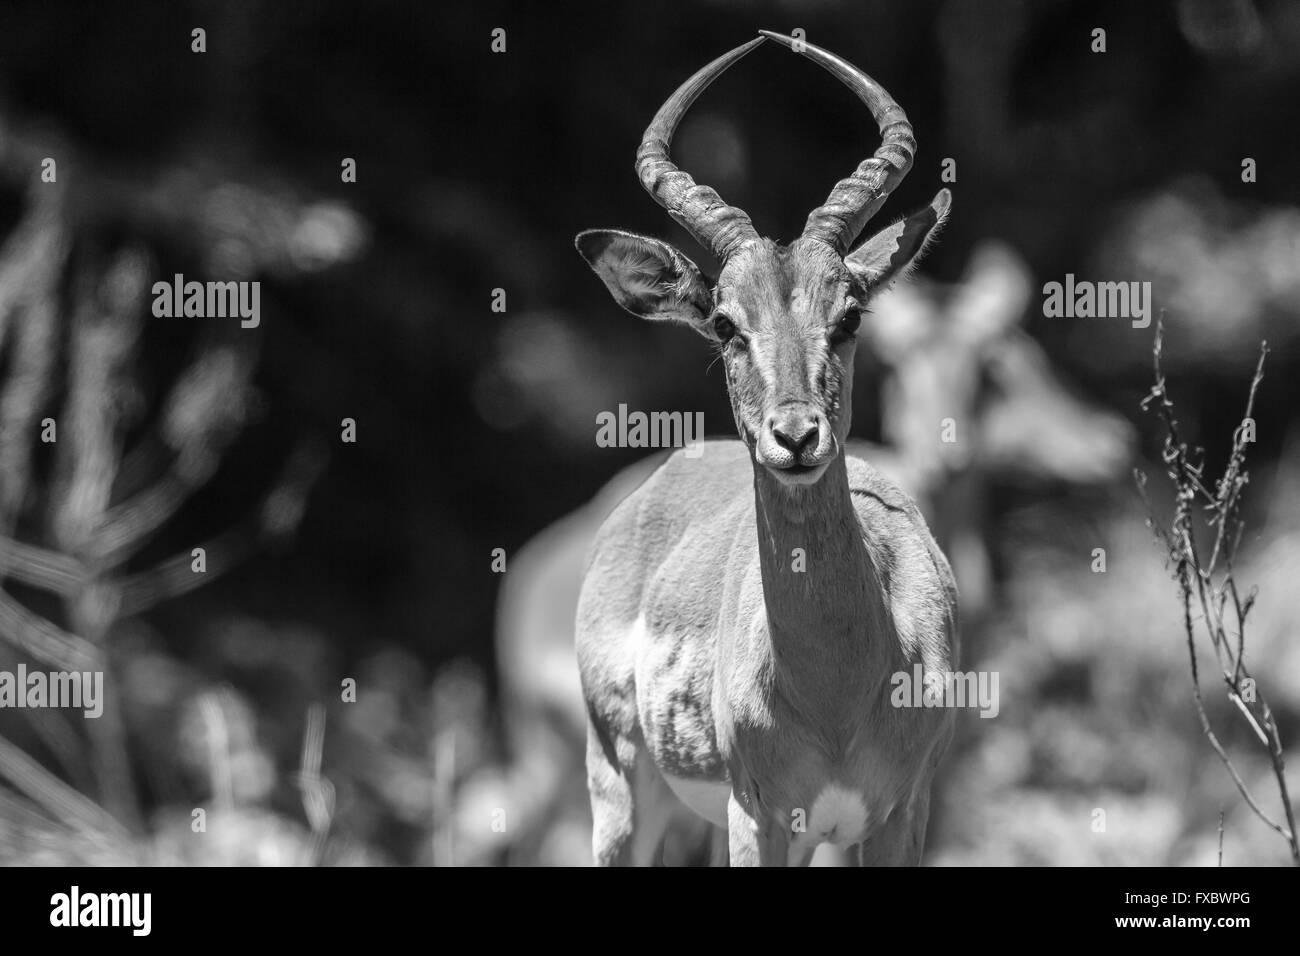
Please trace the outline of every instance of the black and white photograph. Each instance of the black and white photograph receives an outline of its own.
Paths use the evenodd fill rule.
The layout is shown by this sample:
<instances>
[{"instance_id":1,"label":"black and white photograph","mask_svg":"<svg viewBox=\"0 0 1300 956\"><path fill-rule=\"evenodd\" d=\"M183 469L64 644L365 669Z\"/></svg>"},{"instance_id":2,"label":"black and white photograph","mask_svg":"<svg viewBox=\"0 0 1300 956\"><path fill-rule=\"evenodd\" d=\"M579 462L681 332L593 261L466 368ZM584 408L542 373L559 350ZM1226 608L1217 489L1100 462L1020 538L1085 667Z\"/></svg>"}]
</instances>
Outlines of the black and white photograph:
<instances>
[{"instance_id":1,"label":"black and white photograph","mask_svg":"<svg viewBox=\"0 0 1300 956\"><path fill-rule=\"evenodd\" d=\"M1112 874L1070 906L1116 936L1167 926L1232 939L1266 923L1242 873L1300 865L1300 598L1300 4L1283 0L723 0L544 3L9 0L0 11L0 861L53 887L24 923L148 936L169 907L130 887L240 884L230 868L350 870L636 867L919 867L909 897L960 868L997 913L998 881Z\"/></svg>"}]
</instances>

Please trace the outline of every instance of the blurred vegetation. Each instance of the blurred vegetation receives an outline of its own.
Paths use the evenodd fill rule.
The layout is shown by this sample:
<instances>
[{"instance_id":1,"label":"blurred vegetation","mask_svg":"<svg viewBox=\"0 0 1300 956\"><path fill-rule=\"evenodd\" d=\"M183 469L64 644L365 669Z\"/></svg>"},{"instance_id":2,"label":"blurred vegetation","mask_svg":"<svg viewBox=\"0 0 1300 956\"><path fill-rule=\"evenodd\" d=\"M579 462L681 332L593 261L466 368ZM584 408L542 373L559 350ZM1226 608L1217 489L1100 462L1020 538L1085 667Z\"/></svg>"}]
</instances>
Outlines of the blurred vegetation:
<instances>
[{"instance_id":1,"label":"blurred vegetation","mask_svg":"<svg viewBox=\"0 0 1300 956\"><path fill-rule=\"evenodd\" d=\"M589 497L637 452L595 447L594 413L617 406L701 409L713 434L731 429L721 374L696 340L623 317L570 248L578 229L612 225L666 237L710 265L642 191L630 170L641 130L666 95L701 64L763 28L798 28L884 81L916 126L921 150L888 215L928 201L945 157L957 159L954 218L922 269L945 282L957 279L979 240L998 238L1024 255L1039 283L1065 275L1153 280L1168 332L1166 363L1188 441L1225 457L1260 338L1270 339L1269 373L1260 388L1241 578L1260 587L1251 653L1287 742L1300 734L1300 665L1291 588L1300 567L1296 410L1300 405L1300 70L1300 7L1277 0L1148 3L991 0L524 4L10 2L0 15L0 670L51 658L102 662L112 709L99 724L48 711L0 712L0 862L370 863L533 862L546 857L489 829L486 812L503 798L484 783L508 763L491 638L498 581L489 564ZM1212 863L1219 807L1228 808L1225 863L1281 860L1200 738L1187 684L1175 595L1129 487L1092 500L1009 487L998 490L990 536L1004 599L967 665L1000 670L1004 703L996 721L968 715L942 780L929 845L937 863ZM752 213L761 232L784 238L876 142L860 104L813 66L767 48L716 83L683 125L675 149L682 166ZM1088 396L1133 421L1152 455L1159 437L1137 408L1149 384L1150 334L1121 322L1045 320L1032 305L1028 330ZM145 289L173 276L261 281L263 323L153 318ZM881 437L879 397L860 382L858 432ZM188 553L211 541L214 571L190 591ZM1108 574L1080 573L1099 541L1110 552ZM1088 830L1096 806L1109 807L1106 835ZM40 182L42 158L58 160L58 184ZM338 442L343 417L359 423L356 444ZM39 441L45 417L59 421L59 443ZM340 182L342 157L357 159L358 182ZM489 51L492 28L507 29L507 53ZM1088 50L1095 26L1107 29L1107 53ZM207 53L190 52L192 28L207 30ZM1241 182L1242 158L1257 160L1258 182ZM356 703L340 702L344 679L357 680ZM197 807L208 810L206 835L190 828ZM496 288L509 297L504 316L489 309Z\"/></svg>"}]
</instances>

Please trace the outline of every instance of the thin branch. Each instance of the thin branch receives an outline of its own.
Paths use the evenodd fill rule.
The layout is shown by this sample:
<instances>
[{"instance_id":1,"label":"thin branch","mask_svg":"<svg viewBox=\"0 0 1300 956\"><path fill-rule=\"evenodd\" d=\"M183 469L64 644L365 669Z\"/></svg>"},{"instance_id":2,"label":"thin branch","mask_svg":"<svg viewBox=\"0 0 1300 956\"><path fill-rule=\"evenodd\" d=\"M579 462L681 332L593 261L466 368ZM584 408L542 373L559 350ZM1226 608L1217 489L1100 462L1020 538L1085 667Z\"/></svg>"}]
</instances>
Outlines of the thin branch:
<instances>
[{"instance_id":1,"label":"thin branch","mask_svg":"<svg viewBox=\"0 0 1300 956\"><path fill-rule=\"evenodd\" d=\"M131 842L129 834L108 812L55 776L19 748L0 736L0 776L62 823L85 834L127 845Z\"/></svg>"},{"instance_id":2,"label":"thin branch","mask_svg":"<svg viewBox=\"0 0 1300 956\"><path fill-rule=\"evenodd\" d=\"M1205 737L1229 774L1242 797L1258 818L1287 841L1294 862L1300 866L1300 851L1285 772L1281 736L1272 713L1245 664L1245 625L1256 596L1253 589L1243 601L1235 579L1235 558L1245 525L1240 515L1241 497L1250 477L1245 466L1247 439L1245 422L1252 418L1268 349L1262 342L1241 425L1234 431L1231 452L1222 474L1210 490L1204 479L1203 451L1196 449L1196 462L1182 438L1161 365L1164 324L1158 321L1153 348L1154 385L1141 404L1144 410L1154 409L1166 432L1161 456L1175 493L1172 521L1166 529L1156 520L1143 475L1137 474L1138 485L1148 511L1147 524L1164 546L1180 591L1194 705ZM1227 696L1268 753L1284 811L1285 824L1274 820L1261 808L1219 740L1204 705L1196 649L1198 631L1208 640L1221 670ZM1197 511L1214 534L1205 560L1197 542ZM1225 620L1230 601L1235 625L1235 650ZM1255 694L1242 693L1248 682Z\"/></svg>"},{"instance_id":3,"label":"thin branch","mask_svg":"<svg viewBox=\"0 0 1300 956\"><path fill-rule=\"evenodd\" d=\"M121 598L120 615L125 617L140 613L157 604L193 590L210 580L229 571L258 550L262 543L285 539L295 532L305 510L307 497L325 464L325 453L315 444L303 443L294 451L283 469L280 480L264 498L256 510L236 526L202 543L205 554L205 573L193 571L192 552L176 555L143 572L123 578L119 583Z\"/></svg>"},{"instance_id":4,"label":"thin branch","mask_svg":"<svg viewBox=\"0 0 1300 956\"><path fill-rule=\"evenodd\" d=\"M312 834L312 839L308 850L307 865L317 865L323 856L335 810L335 790L331 781L321 775L326 713L324 706L318 703L312 705L308 710L299 770L295 778Z\"/></svg>"},{"instance_id":5,"label":"thin branch","mask_svg":"<svg viewBox=\"0 0 1300 956\"><path fill-rule=\"evenodd\" d=\"M62 596L70 596L80 587L86 575L84 567L75 559L51 550L0 536L0 579L8 578Z\"/></svg>"},{"instance_id":6,"label":"thin branch","mask_svg":"<svg viewBox=\"0 0 1300 956\"><path fill-rule=\"evenodd\" d=\"M1222 868L1223 862L1223 850L1224 828L1224 812L1221 808L1219 815L1218 830L1218 866Z\"/></svg>"},{"instance_id":7,"label":"thin branch","mask_svg":"<svg viewBox=\"0 0 1300 956\"><path fill-rule=\"evenodd\" d=\"M34 658L61 671L90 671L103 669L103 655L97 647L83 638L65 631L19 604L11 595L0 589L0 636Z\"/></svg>"}]
</instances>

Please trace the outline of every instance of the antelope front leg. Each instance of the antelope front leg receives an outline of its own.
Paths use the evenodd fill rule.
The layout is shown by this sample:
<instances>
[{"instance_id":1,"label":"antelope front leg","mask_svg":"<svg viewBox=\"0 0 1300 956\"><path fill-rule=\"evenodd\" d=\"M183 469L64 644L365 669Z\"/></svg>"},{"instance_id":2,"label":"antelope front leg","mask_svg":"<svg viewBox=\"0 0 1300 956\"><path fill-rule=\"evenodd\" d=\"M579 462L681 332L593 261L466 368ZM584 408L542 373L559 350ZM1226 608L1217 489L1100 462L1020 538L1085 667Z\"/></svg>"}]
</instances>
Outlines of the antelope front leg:
<instances>
[{"instance_id":1,"label":"antelope front leg","mask_svg":"<svg viewBox=\"0 0 1300 956\"><path fill-rule=\"evenodd\" d=\"M753 816L737 797L734 789L729 796L727 809L729 858L731 867L774 866L786 866L788 849L783 829L769 821Z\"/></svg>"}]
</instances>

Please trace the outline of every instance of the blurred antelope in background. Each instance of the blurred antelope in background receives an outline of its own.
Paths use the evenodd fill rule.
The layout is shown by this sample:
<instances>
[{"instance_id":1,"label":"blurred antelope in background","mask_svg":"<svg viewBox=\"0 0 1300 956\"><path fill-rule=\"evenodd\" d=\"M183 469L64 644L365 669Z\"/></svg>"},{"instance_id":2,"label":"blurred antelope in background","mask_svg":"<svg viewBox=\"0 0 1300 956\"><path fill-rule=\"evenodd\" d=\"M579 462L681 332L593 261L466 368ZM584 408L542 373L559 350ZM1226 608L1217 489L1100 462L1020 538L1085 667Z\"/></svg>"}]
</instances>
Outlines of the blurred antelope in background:
<instances>
[{"instance_id":1,"label":"blurred antelope in background","mask_svg":"<svg viewBox=\"0 0 1300 956\"><path fill-rule=\"evenodd\" d=\"M951 287L921 279L894 288L879 298L865 327L873 352L891 369L882 382L882 429L887 448L849 445L905 488L916 500L953 567L962 597L962 618L967 625L976 624L989 612L996 593L989 543L993 484L1099 486L1124 478L1135 447L1134 429L1122 416L1086 402L1055 374L1047 354L1020 326L1033 293L1033 278L1025 262L1009 247L989 240L975 248L961 280ZM950 421L953 441L943 440Z\"/></svg>"}]
</instances>

